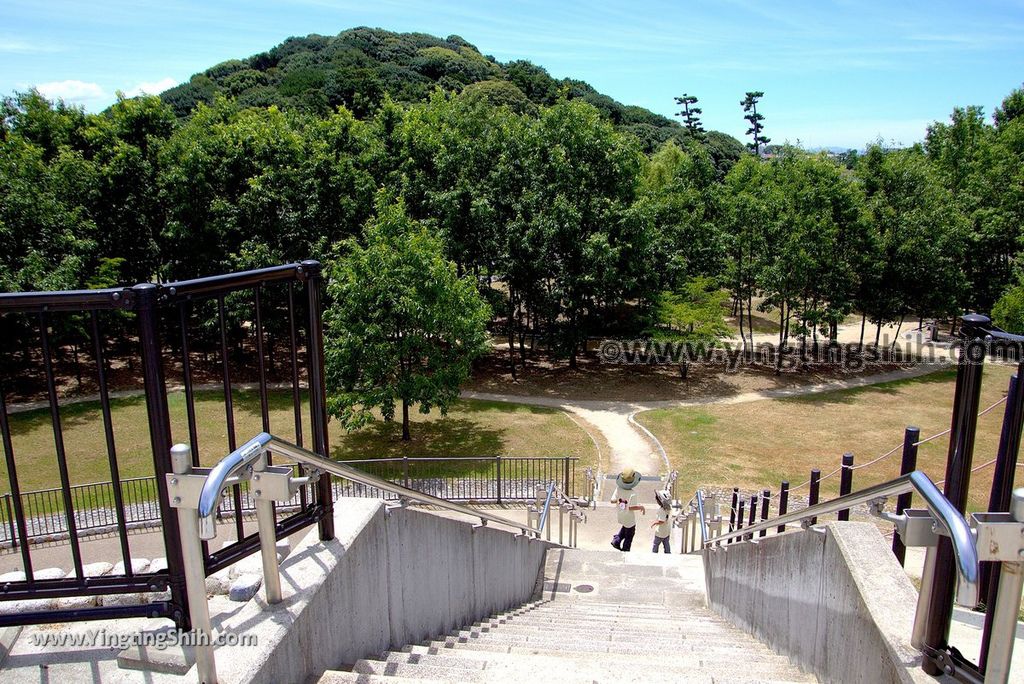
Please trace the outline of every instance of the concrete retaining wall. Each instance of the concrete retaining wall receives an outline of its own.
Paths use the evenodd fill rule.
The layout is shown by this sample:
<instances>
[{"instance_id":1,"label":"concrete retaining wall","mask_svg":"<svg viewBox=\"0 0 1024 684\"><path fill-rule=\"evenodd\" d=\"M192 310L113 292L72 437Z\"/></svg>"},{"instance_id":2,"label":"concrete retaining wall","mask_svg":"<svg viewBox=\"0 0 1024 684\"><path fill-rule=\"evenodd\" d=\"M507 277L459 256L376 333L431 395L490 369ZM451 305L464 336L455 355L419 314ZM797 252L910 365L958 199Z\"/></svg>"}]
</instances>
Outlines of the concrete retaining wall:
<instances>
[{"instance_id":1,"label":"concrete retaining wall","mask_svg":"<svg viewBox=\"0 0 1024 684\"><path fill-rule=\"evenodd\" d=\"M828 682L875 684L885 682L934 682L920 670L920 654L909 645L917 597L917 593L880 533L871 523L828 523L822 531L801 531L763 539L756 543L703 552L709 604L713 610L741 626L778 652L788 655L794 664Z\"/></svg>"},{"instance_id":2,"label":"concrete retaining wall","mask_svg":"<svg viewBox=\"0 0 1024 684\"><path fill-rule=\"evenodd\" d=\"M275 606L267 607L263 590L240 611L216 618L215 630L258 634L258 648L218 647L217 662L222 682L284 683L306 681L310 676L394 648L436 636L526 602L534 595L549 544L497 529L485 528L418 511L396 508L386 510L382 501L342 498L335 503L336 540L322 545L312 531L281 566L285 600Z\"/></svg>"}]
</instances>

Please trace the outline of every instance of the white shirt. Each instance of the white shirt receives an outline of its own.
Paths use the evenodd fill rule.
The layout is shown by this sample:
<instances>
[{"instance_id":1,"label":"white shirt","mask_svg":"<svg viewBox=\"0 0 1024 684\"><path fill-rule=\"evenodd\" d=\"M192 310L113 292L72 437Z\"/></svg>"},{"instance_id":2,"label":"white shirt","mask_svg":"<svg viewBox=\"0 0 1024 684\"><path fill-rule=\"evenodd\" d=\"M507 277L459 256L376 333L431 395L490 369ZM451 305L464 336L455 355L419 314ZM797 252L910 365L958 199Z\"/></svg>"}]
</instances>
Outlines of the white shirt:
<instances>
[{"instance_id":1,"label":"white shirt","mask_svg":"<svg viewBox=\"0 0 1024 684\"><path fill-rule=\"evenodd\" d=\"M659 523L655 529L655 537L660 538L664 538L669 537L670 533L669 516L669 512L659 507L657 514L657 519Z\"/></svg>"},{"instance_id":2,"label":"white shirt","mask_svg":"<svg viewBox=\"0 0 1024 684\"><path fill-rule=\"evenodd\" d=\"M628 527L635 526L636 522L635 512L628 509L637 505L637 494L633 491L616 488L613 499L618 509L617 514L618 522L621 526Z\"/></svg>"}]
</instances>

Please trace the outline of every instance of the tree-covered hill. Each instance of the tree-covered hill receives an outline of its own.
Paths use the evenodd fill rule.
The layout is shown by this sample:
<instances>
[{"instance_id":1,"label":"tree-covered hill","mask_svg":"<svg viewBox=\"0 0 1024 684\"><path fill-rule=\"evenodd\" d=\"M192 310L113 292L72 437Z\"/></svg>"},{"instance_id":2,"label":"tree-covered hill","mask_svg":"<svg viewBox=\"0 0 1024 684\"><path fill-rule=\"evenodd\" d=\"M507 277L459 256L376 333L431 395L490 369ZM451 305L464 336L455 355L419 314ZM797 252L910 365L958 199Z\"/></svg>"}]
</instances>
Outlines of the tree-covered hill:
<instances>
[{"instance_id":1,"label":"tree-covered hill","mask_svg":"<svg viewBox=\"0 0 1024 684\"><path fill-rule=\"evenodd\" d=\"M265 107L276 104L280 109L326 114L341 104L360 118L368 117L381 103L385 95L403 103L423 102L436 87L511 107L519 113L535 111L538 106L553 105L558 98L581 99L595 106L609 121L639 138L645 151L650 152L671 138L683 143L687 133L678 123L641 107L624 105L580 80L552 78L545 69L522 59L502 64L455 34L444 39L421 33L397 33L361 26L333 36L312 35L290 38L270 50L247 58L225 61L160 94L180 118L188 116L199 102L211 103L218 93L235 98L241 106ZM711 131L706 140L711 154L720 168L732 165L744 151L739 141L723 133Z\"/></svg>"}]
</instances>

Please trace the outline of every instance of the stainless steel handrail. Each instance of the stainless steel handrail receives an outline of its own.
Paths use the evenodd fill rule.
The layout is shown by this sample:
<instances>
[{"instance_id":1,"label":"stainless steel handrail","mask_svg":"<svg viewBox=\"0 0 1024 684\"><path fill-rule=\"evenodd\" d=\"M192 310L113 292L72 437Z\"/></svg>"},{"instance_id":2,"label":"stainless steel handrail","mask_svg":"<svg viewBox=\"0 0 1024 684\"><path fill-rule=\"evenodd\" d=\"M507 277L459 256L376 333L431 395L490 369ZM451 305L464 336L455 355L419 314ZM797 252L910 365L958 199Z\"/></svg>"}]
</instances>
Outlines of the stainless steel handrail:
<instances>
[{"instance_id":1,"label":"stainless steel handrail","mask_svg":"<svg viewBox=\"0 0 1024 684\"><path fill-rule=\"evenodd\" d=\"M538 537L541 530L544 530L549 515L552 496L555 489L555 484L553 480L548 484L545 502L539 518L538 527Z\"/></svg>"},{"instance_id":2,"label":"stainless steel handrail","mask_svg":"<svg viewBox=\"0 0 1024 684\"><path fill-rule=\"evenodd\" d=\"M705 516L704 507L704 498L702 490L696 490L694 497L696 503L700 529L701 533L701 544L702 546L708 542L708 529Z\"/></svg>"},{"instance_id":3,"label":"stainless steel handrail","mask_svg":"<svg viewBox=\"0 0 1024 684\"><path fill-rule=\"evenodd\" d=\"M958 572L958 588L957 603L966 606L976 606L978 597L979 560L972 533L965 519L944 496L926 474L920 471L915 471L895 479L844 496L719 535L704 542L706 548L724 542L790 523L802 522L814 517L836 512L880 499L916 490L951 540Z\"/></svg>"},{"instance_id":4,"label":"stainless steel handrail","mask_svg":"<svg viewBox=\"0 0 1024 684\"><path fill-rule=\"evenodd\" d=\"M477 510L394 483L318 455L306 449L276 437L266 432L262 432L232 452L211 469L200 495L198 514L200 519L200 536L204 539L215 538L215 514L224 488L231 478L246 468L250 468L263 452L267 449L323 471L361 484L397 494L401 498L449 510L487 521L521 530L525 534L531 533L540 539L540 530L481 510Z\"/></svg>"}]
</instances>

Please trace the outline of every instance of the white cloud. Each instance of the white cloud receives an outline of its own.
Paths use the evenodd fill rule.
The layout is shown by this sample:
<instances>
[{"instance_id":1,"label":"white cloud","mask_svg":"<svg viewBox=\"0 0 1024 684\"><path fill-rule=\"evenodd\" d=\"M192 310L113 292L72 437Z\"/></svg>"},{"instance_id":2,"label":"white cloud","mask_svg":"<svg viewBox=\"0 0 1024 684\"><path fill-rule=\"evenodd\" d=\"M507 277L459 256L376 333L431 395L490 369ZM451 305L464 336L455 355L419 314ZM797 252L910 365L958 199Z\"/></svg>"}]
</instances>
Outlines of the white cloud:
<instances>
[{"instance_id":1,"label":"white cloud","mask_svg":"<svg viewBox=\"0 0 1024 684\"><path fill-rule=\"evenodd\" d=\"M37 84L36 89L47 98L53 100L62 99L66 102L80 104L93 104L108 98L102 87L95 83L85 82L78 80L65 80L53 82Z\"/></svg>"},{"instance_id":2,"label":"white cloud","mask_svg":"<svg viewBox=\"0 0 1024 684\"><path fill-rule=\"evenodd\" d=\"M125 91L125 95L129 97L133 97L144 94L156 95L172 87L178 85L179 81L171 77L166 77L154 82L143 82Z\"/></svg>"}]
</instances>

